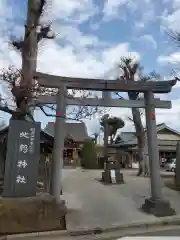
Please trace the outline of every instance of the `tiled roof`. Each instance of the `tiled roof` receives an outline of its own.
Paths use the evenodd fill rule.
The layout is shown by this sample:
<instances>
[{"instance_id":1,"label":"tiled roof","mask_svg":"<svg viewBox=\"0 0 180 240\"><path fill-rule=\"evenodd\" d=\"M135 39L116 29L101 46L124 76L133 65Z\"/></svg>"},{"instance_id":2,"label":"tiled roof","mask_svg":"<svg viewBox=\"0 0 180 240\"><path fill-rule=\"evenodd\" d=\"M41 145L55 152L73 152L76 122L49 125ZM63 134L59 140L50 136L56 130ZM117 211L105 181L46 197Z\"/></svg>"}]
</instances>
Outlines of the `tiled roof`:
<instances>
[{"instance_id":1,"label":"tiled roof","mask_svg":"<svg viewBox=\"0 0 180 240\"><path fill-rule=\"evenodd\" d=\"M137 138L135 132L121 132L119 136L120 136L120 139L123 140L118 143L116 144L120 146L131 145L136 145L137 143ZM172 129L165 124L166 123L160 123L162 124L157 124L156 126L157 132L162 131L160 130L166 129L173 132L174 133L180 135L180 133L177 131L173 129Z\"/></svg>"},{"instance_id":2,"label":"tiled roof","mask_svg":"<svg viewBox=\"0 0 180 240\"><path fill-rule=\"evenodd\" d=\"M79 142L84 142L86 140L91 138L88 136L87 129L85 123L66 123L66 138L68 138L68 137L73 139L74 141ZM54 124L50 124L46 125L46 126L44 130L46 132L52 136L54 136Z\"/></svg>"}]
</instances>

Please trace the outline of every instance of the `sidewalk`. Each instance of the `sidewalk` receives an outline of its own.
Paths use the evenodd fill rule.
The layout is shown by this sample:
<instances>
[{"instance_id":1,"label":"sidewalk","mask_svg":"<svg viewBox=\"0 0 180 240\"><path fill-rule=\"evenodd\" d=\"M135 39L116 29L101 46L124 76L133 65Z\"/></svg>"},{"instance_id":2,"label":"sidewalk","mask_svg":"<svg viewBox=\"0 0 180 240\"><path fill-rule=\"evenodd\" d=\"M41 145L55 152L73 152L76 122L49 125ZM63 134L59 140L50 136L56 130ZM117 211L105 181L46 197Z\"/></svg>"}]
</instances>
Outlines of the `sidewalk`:
<instances>
[{"instance_id":1,"label":"sidewalk","mask_svg":"<svg viewBox=\"0 0 180 240\"><path fill-rule=\"evenodd\" d=\"M122 224L131 224L136 222L139 220L147 222L151 222L158 219L155 216L146 214L140 210L141 205L143 204L146 197L150 196L150 190L149 179L133 176L133 171L124 171L124 176L125 184L121 185L104 185L97 180L101 175L101 171L98 170L84 171L80 169L75 169L71 170L64 170L63 193L63 197L66 201L68 209L68 213L66 218L67 222L67 228L69 231L73 231L100 228L104 229L121 225ZM170 200L172 207L176 210L177 214L180 214L180 206L179 202L180 198L180 194L167 188L163 189L166 198Z\"/></svg>"}]
</instances>

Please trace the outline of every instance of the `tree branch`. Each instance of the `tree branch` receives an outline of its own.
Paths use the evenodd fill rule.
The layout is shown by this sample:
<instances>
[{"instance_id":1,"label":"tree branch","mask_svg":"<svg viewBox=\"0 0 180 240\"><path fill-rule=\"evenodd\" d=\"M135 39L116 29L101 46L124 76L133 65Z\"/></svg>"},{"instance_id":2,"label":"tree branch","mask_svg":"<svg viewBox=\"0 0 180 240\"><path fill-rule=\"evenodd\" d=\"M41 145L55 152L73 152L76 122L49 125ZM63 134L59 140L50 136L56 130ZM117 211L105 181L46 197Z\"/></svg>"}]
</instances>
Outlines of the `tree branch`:
<instances>
[{"instance_id":1,"label":"tree branch","mask_svg":"<svg viewBox=\"0 0 180 240\"><path fill-rule=\"evenodd\" d=\"M43 107L44 106L39 106L40 110L48 117L53 117L60 118L64 119L62 118L69 120L73 120L81 122L83 122L79 119L73 118L69 118L65 116L58 116L55 114L50 114L45 111Z\"/></svg>"},{"instance_id":2,"label":"tree branch","mask_svg":"<svg viewBox=\"0 0 180 240\"><path fill-rule=\"evenodd\" d=\"M119 99L123 99L125 98L121 96L119 92L114 93L117 95Z\"/></svg>"},{"instance_id":3,"label":"tree branch","mask_svg":"<svg viewBox=\"0 0 180 240\"><path fill-rule=\"evenodd\" d=\"M10 108L6 106L1 106L0 104L0 111L1 111L11 114L11 115L15 113L17 111L10 109Z\"/></svg>"}]
</instances>

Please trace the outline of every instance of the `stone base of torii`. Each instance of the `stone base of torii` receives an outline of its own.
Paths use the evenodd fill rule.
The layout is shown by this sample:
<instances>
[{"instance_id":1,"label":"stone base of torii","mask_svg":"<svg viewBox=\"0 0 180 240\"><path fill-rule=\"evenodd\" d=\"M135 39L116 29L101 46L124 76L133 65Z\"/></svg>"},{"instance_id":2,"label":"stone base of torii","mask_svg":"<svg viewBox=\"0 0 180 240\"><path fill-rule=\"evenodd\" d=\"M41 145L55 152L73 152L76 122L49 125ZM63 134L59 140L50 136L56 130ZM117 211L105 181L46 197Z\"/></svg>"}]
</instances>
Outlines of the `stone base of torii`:
<instances>
[{"instance_id":1,"label":"stone base of torii","mask_svg":"<svg viewBox=\"0 0 180 240\"><path fill-rule=\"evenodd\" d=\"M159 217L173 215L175 214L175 211L171 208L170 204L164 197L162 191L162 183L160 174L159 155L156 130L155 110L155 106L153 102L154 98L154 93L166 93L171 92L172 86L176 84L176 80L168 81L162 81L136 82L126 83L123 81L111 81L99 79L86 79L61 77L40 73L35 73L36 78L41 86L52 88L59 88L56 102L57 104L57 117L59 112L60 113L65 115L66 109L66 97L64 93L66 93L67 89L80 89L102 91L127 92L131 91L142 92L144 93L145 106L146 112L146 120L149 158L151 187L151 197L146 199L142 207L145 212L153 214ZM61 179L62 174L61 171L63 167L63 150L64 146L65 126L65 118L56 117L55 130L55 134L54 149L53 158L52 185L51 192L53 196L55 196L56 200L60 201ZM51 103L51 96L49 99L49 103ZM130 108L133 106L129 106Z\"/></svg>"}]
</instances>

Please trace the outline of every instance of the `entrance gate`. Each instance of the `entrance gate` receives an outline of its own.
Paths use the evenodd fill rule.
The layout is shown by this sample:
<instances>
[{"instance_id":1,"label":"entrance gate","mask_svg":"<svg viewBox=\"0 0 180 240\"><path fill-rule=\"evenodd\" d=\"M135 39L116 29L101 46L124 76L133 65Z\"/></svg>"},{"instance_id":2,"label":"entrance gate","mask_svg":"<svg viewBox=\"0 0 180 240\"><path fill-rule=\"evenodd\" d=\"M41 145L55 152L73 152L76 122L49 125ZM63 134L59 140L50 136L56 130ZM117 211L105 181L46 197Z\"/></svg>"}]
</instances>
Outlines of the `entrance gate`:
<instances>
[{"instance_id":1,"label":"entrance gate","mask_svg":"<svg viewBox=\"0 0 180 240\"><path fill-rule=\"evenodd\" d=\"M164 81L130 82L115 80L90 79L84 78L80 78L60 77L36 72L34 78L38 80L39 84L47 88L58 88L58 93L56 97L49 96L41 97L37 100L42 103L57 103L54 142L52 169L52 194L59 202L60 198L61 179L63 164L63 152L64 146L65 126L66 105L84 105L93 106L126 107L130 108L134 107L139 108L145 108L146 114L147 137L148 141L148 150L150 165L151 193L151 197L145 200L145 202L142 207L144 211L151 213L157 216L166 216L175 214L174 210L171 207L169 202L165 200L162 191L162 186L160 173L159 156L156 129L155 108L171 108L171 101L162 101L158 99L154 99L154 93L167 93L171 92L172 87L176 84L176 80ZM70 99L66 98L67 89L80 89L98 91L103 91L102 99L95 99L89 98L82 102L78 102L80 98ZM132 92L132 91L144 93L144 100L123 100L111 99L110 92Z\"/></svg>"}]
</instances>

